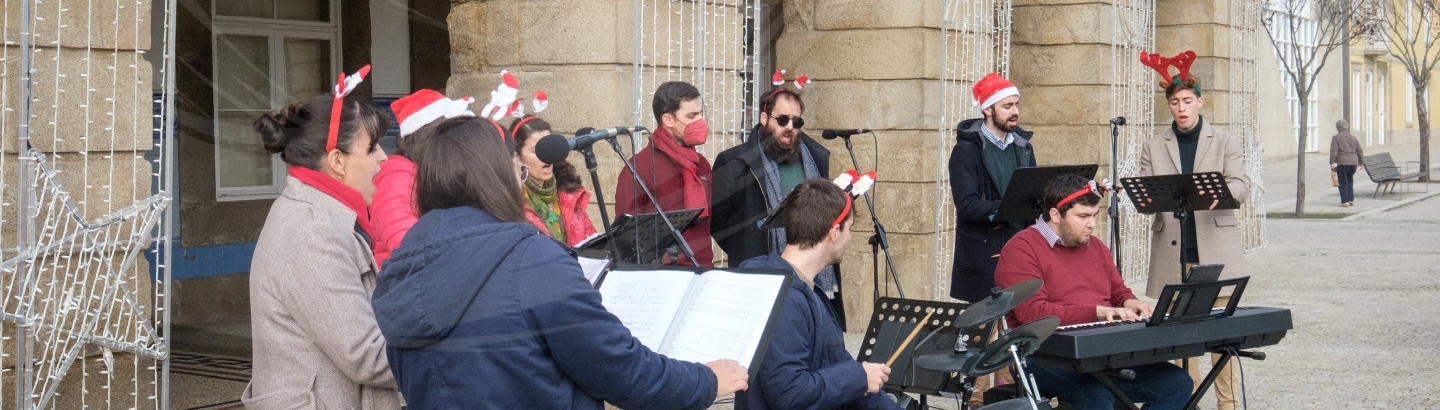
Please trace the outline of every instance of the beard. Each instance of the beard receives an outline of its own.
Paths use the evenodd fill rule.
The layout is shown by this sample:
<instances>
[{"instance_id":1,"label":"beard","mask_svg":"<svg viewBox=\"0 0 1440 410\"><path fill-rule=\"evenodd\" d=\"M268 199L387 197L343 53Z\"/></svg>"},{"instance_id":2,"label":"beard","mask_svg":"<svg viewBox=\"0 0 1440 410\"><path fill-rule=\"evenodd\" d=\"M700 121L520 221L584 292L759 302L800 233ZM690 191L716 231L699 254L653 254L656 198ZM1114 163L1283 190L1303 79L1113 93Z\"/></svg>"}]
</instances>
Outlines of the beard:
<instances>
[{"instance_id":1,"label":"beard","mask_svg":"<svg viewBox=\"0 0 1440 410\"><path fill-rule=\"evenodd\" d=\"M778 138L772 135L770 135L768 131L762 140L762 144L767 157L779 164L787 164L795 161L801 158L800 148L801 142L799 138L798 131L787 131L791 132L789 144L781 143Z\"/></svg>"},{"instance_id":2,"label":"beard","mask_svg":"<svg viewBox=\"0 0 1440 410\"><path fill-rule=\"evenodd\" d=\"M1012 115L1004 121L999 121L997 118L992 125L998 130L1005 133L1013 133L1018 127L1018 115ZM1013 127L1008 125L1009 121L1016 121L1017 126Z\"/></svg>"},{"instance_id":3,"label":"beard","mask_svg":"<svg viewBox=\"0 0 1440 410\"><path fill-rule=\"evenodd\" d=\"M1060 225L1060 232L1058 232L1062 240L1062 245L1069 247L1078 247L1087 244L1091 237L1091 233L1084 232L1084 228L1070 229L1062 222Z\"/></svg>"}]
</instances>

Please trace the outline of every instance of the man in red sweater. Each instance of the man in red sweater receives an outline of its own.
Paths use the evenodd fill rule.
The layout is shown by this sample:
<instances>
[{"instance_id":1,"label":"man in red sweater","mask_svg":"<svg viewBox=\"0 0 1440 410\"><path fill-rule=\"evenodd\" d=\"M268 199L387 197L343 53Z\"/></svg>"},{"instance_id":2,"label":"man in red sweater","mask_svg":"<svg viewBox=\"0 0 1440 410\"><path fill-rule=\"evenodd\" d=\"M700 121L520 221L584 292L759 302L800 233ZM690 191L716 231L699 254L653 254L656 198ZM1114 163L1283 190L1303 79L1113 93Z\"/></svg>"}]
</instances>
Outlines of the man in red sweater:
<instances>
[{"instance_id":1,"label":"man in red sweater","mask_svg":"<svg viewBox=\"0 0 1440 410\"><path fill-rule=\"evenodd\" d=\"M1006 287L1031 279L1042 279L1044 283L1039 292L1011 312L1005 319L1012 328L1046 316L1059 316L1062 326L1108 320L1136 320L1148 317L1155 309L1151 304L1138 300L1119 275L1111 251L1092 234L1101 195L1095 183L1075 175L1063 175L1046 185L1044 202L1048 209L1034 225L1015 235L1003 248L995 274L997 286ZM1192 382L1187 373L1172 363L1162 362L1130 367L1136 374L1135 380L1111 379L1132 400L1145 403L1144 410L1181 409L1192 390ZM1028 366L1044 394L1055 396L1072 404L1076 410L1112 410L1115 396L1094 376L1061 368L1047 367L1032 363Z\"/></svg>"},{"instance_id":2,"label":"man in red sweater","mask_svg":"<svg viewBox=\"0 0 1440 410\"><path fill-rule=\"evenodd\" d=\"M704 209L697 220L687 228L683 228L682 235L698 261L692 262L677 250L680 265L713 267L713 253L710 236L710 214L711 166L707 159L695 150L696 146L704 144L708 138L709 129L703 116L699 90L686 82L666 82L659 86L653 97L652 110L658 125L651 136L649 145L630 158L637 173L654 195L661 208L667 212L698 208ZM633 174L623 168L618 177L615 195L615 211L617 215L649 213L657 212L655 206L636 183ZM660 226L660 232L665 232L666 227ZM650 256L641 254L642 259Z\"/></svg>"}]
</instances>

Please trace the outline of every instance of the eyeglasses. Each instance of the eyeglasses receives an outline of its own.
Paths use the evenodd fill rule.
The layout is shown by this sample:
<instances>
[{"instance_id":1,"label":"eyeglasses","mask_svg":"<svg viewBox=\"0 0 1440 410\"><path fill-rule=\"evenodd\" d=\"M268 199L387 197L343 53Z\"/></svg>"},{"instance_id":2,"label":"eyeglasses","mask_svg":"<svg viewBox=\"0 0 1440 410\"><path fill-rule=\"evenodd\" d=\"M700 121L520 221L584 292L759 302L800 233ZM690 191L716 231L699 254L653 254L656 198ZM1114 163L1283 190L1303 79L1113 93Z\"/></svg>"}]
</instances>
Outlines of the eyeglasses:
<instances>
[{"instance_id":1,"label":"eyeglasses","mask_svg":"<svg viewBox=\"0 0 1440 410\"><path fill-rule=\"evenodd\" d=\"M516 163L519 179L522 183L528 180L529 176L530 167L527 165L518 162Z\"/></svg>"},{"instance_id":2,"label":"eyeglasses","mask_svg":"<svg viewBox=\"0 0 1440 410\"><path fill-rule=\"evenodd\" d=\"M775 120L777 125L781 127L784 127L788 125L793 121L793 129L799 129L803 128L804 120L798 116L780 115L782 116L770 116Z\"/></svg>"}]
</instances>

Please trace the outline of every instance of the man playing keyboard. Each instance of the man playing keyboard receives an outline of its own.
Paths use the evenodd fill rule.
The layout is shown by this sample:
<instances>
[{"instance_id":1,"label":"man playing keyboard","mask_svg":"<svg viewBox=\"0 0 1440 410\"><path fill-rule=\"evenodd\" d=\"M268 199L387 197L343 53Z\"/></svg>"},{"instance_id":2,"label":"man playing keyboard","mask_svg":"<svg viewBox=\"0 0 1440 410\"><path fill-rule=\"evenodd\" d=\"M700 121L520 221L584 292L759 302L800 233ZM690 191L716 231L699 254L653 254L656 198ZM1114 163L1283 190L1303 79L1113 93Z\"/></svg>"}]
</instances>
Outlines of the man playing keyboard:
<instances>
[{"instance_id":1,"label":"man playing keyboard","mask_svg":"<svg viewBox=\"0 0 1440 410\"><path fill-rule=\"evenodd\" d=\"M1101 196L1099 188L1094 182L1075 175L1064 175L1053 180L1046 186L1044 200L1047 210L1032 227L1023 230L1005 244L995 272L996 285L1008 287L1030 279L1043 279L1044 285L1038 292L1007 315L1007 323L1013 328L1043 317L1058 316L1063 326L1099 321L1136 320L1148 317L1154 310L1153 306L1137 299L1119 275L1109 248L1092 235ZM1168 410L1182 408L1192 391L1192 381L1186 372L1172 363L1163 362L1130 367L1136 377L1132 380L1112 378L1121 391L1134 402L1143 402L1145 410ZM1092 375L1059 368L1047 367L1031 362L1030 369L1042 393L1069 402L1077 410L1110 410L1114 408L1115 397L1105 385Z\"/></svg>"}]
</instances>

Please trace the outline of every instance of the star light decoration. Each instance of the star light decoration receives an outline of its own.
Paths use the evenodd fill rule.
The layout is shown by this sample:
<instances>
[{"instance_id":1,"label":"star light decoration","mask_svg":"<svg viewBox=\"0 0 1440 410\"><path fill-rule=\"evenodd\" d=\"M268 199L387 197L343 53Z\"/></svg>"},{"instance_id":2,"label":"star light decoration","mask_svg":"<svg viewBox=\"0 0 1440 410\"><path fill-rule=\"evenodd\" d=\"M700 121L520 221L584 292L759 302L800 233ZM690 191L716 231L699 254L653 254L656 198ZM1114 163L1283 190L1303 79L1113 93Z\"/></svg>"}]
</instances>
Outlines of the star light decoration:
<instances>
[{"instance_id":1,"label":"star light decoration","mask_svg":"<svg viewBox=\"0 0 1440 410\"><path fill-rule=\"evenodd\" d=\"M156 360L164 360L169 353L141 303L142 299L129 282L136 259L154 240L154 229L172 200L164 193L156 194L90 222L59 181L59 172L47 163L43 153L33 149L28 152L35 164L31 187L34 197L31 217L36 218L34 242L26 251L0 263L0 281L3 285L4 299L0 304L0 320L26 326L34 349L30 358L33 368L29 375L33 408L43 408L56 394L56 389L78 359L86 354L87 346L96 346L107 360L114 349ZM103 361L107 374L113 371L113 359Z\"/></svg>"}]
</instances>

